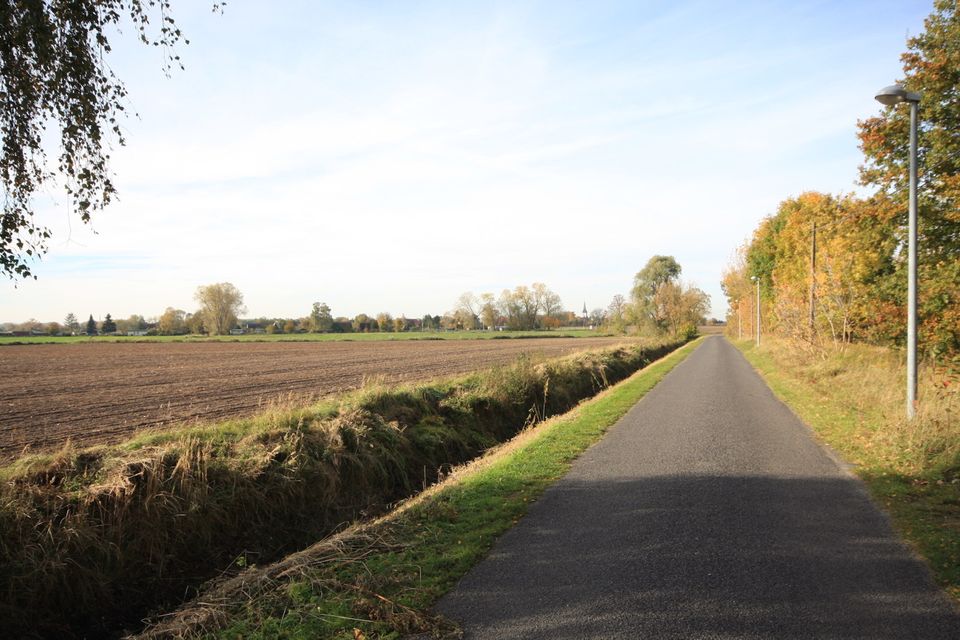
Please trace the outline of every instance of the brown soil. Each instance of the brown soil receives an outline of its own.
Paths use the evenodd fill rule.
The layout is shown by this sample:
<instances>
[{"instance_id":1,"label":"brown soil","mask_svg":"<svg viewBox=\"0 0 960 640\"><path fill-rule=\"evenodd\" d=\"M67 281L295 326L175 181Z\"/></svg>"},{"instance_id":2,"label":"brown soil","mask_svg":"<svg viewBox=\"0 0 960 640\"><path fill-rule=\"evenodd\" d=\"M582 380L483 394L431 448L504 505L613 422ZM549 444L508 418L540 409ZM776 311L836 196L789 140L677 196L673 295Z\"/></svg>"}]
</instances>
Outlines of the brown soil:
<instances>
[{"instance_id":1,"label":"brown soil","mask_svg":"<svg viewBox=\"0 0 960 640\"><path fill-rule=\"evenodd\" d=\"M245 416L278 402L307 402L331 394L360 387L366 377L381 377L388 382L430 379L475 370L511 361L523 352L553 356L622 342L615 338L542 339L369 342L238 343L156 343L45 345L14 345L0 348L0 458L10 459L26 451L36 452L60 446L68 439L80 446L120 441L135 431L193 421Z\"/></svg>"}]
</instances>

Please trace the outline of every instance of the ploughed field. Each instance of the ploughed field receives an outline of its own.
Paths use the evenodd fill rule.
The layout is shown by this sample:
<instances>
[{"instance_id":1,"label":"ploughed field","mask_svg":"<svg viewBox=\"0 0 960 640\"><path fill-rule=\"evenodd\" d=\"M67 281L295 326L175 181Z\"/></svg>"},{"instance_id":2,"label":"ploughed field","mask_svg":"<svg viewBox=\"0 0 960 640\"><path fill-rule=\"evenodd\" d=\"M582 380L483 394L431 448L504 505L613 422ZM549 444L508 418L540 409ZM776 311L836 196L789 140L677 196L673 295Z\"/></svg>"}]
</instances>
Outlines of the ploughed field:
<instances>
[{"instance_id":1,"label":"ploughed field","mask_svg":"<svg viewBox=\"0 0 960 640\"><path fill-rule=\"evenodd\" d=\"M248 415L278 403L305 403L331 394L360 387L366 378L377 377L389 382L420 380L462 373L512 361L523 352L551 357L623 342L622 338L556 338L536 339L369 342L223 343L129 343L18 345L0 347L0 458L10 459L26 451L36 452L58 447L68 439L78 446L115 442L138 430L200 420L211 420Z\"/></svg>"}]
</instances>

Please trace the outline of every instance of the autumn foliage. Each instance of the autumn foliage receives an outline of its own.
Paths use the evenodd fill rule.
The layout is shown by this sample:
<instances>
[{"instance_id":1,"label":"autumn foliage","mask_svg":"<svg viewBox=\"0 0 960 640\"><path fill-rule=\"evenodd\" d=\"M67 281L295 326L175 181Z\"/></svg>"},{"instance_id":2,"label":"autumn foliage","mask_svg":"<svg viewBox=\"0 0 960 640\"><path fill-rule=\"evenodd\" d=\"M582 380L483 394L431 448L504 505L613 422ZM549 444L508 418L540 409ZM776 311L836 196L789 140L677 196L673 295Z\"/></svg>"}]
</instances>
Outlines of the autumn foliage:
<instances>
[{"instance_id":1,"label":"autumn foliage","mask_svg":"<svg viewBox=\"0 0 960 640\"><path fill-rule=\"evenodd\" d=\"M776 213L764 219L724 273L723 286L730 304L729 329L736 336L740 328L745 336L754 332L755 292L752 276L760 278L762 328L799 339L812 346L856 341L903 346L906 332L908 155L909 151L909 109L902 105L884 108L878 116L858 122L858 135L865 160L861 168L861 184L877 189L869 198L808 192L781 202ZM937 0L922 33L908 41L908 51L902 57L905 75L900 81L908 90L921 93L918 142L919 158L918 301L920 349L926 356L960 368L960 16L953 0Z\"/></svg>"}]
</instances>

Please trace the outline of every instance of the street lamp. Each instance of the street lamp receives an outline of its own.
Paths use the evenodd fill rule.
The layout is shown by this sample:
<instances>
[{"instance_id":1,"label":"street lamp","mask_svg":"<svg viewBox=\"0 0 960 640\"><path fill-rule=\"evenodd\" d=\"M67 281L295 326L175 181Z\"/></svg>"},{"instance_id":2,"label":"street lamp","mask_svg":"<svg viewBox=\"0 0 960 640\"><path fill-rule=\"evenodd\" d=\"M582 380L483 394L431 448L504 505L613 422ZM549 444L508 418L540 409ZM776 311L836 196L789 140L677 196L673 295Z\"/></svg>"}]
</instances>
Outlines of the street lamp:
<instances>
[{"instance_id":1,"label":"street lamp","mask_svg":"<svg viewBox=\"0 0 960 640\"><path fill-rule=\"evenodd\" d=\"M760 306L760 280L759 276L752 276L750 280L756 282L756 347L760 346L761 335L760 322L761 317Z\"/></svg>"},{"instance_id":2,"label":"street lamp","mask_svg":"<svg viewBox=\"0 0 960 640\"><path fill-rule=\"evenodd\" d=\"M892 107L903 102L910 103L909 174L908 251L908 294L907 315L908 319L907 338L907 418L914 418L917 394L917 358L916 354L917 340L917 112L921 94L907 91L902 85L895 84L882 89L874 96L879 103Z\"/></svg>"},{"instance_id":3,"label":"street lamp","mask_svg":"<svg viewBox=\"0 0 960 640\"><path fill-rule=\"evenodd\" d=\"M742 340L742 316L741 301L738 299L736 302L737 306L738 328L738 340Z\"/></svg>"}]
</instances>

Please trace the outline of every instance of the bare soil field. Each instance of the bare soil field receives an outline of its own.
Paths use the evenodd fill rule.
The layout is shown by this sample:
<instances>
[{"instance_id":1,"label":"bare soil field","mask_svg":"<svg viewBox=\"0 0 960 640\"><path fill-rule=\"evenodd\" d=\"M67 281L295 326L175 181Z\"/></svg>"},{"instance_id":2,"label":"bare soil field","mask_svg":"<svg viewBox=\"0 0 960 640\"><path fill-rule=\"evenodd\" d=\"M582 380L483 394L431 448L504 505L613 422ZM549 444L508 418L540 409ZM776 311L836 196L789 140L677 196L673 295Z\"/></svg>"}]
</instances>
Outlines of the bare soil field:
<instances>
[{"instance_id":1,"label":"bare soil field","mask_svg":"<svg viewBox=\"0 0 960 640\"><path fill-rule=\"evenodd\" d=\"M80 446L120 441L135 431L200 420L205 421L253 414L264 407L283 402L307 403L324 396L360 387L366 377L381 377L388 382L420 380L452 375L510 362L524 352L550 357L624 342L622 338L531 339L388 342L259 343L176 343L17 345L0 347L0 458L9 459L26 452L42 451L60 446L68 439Z\"/></svg>"}]
</instances>

